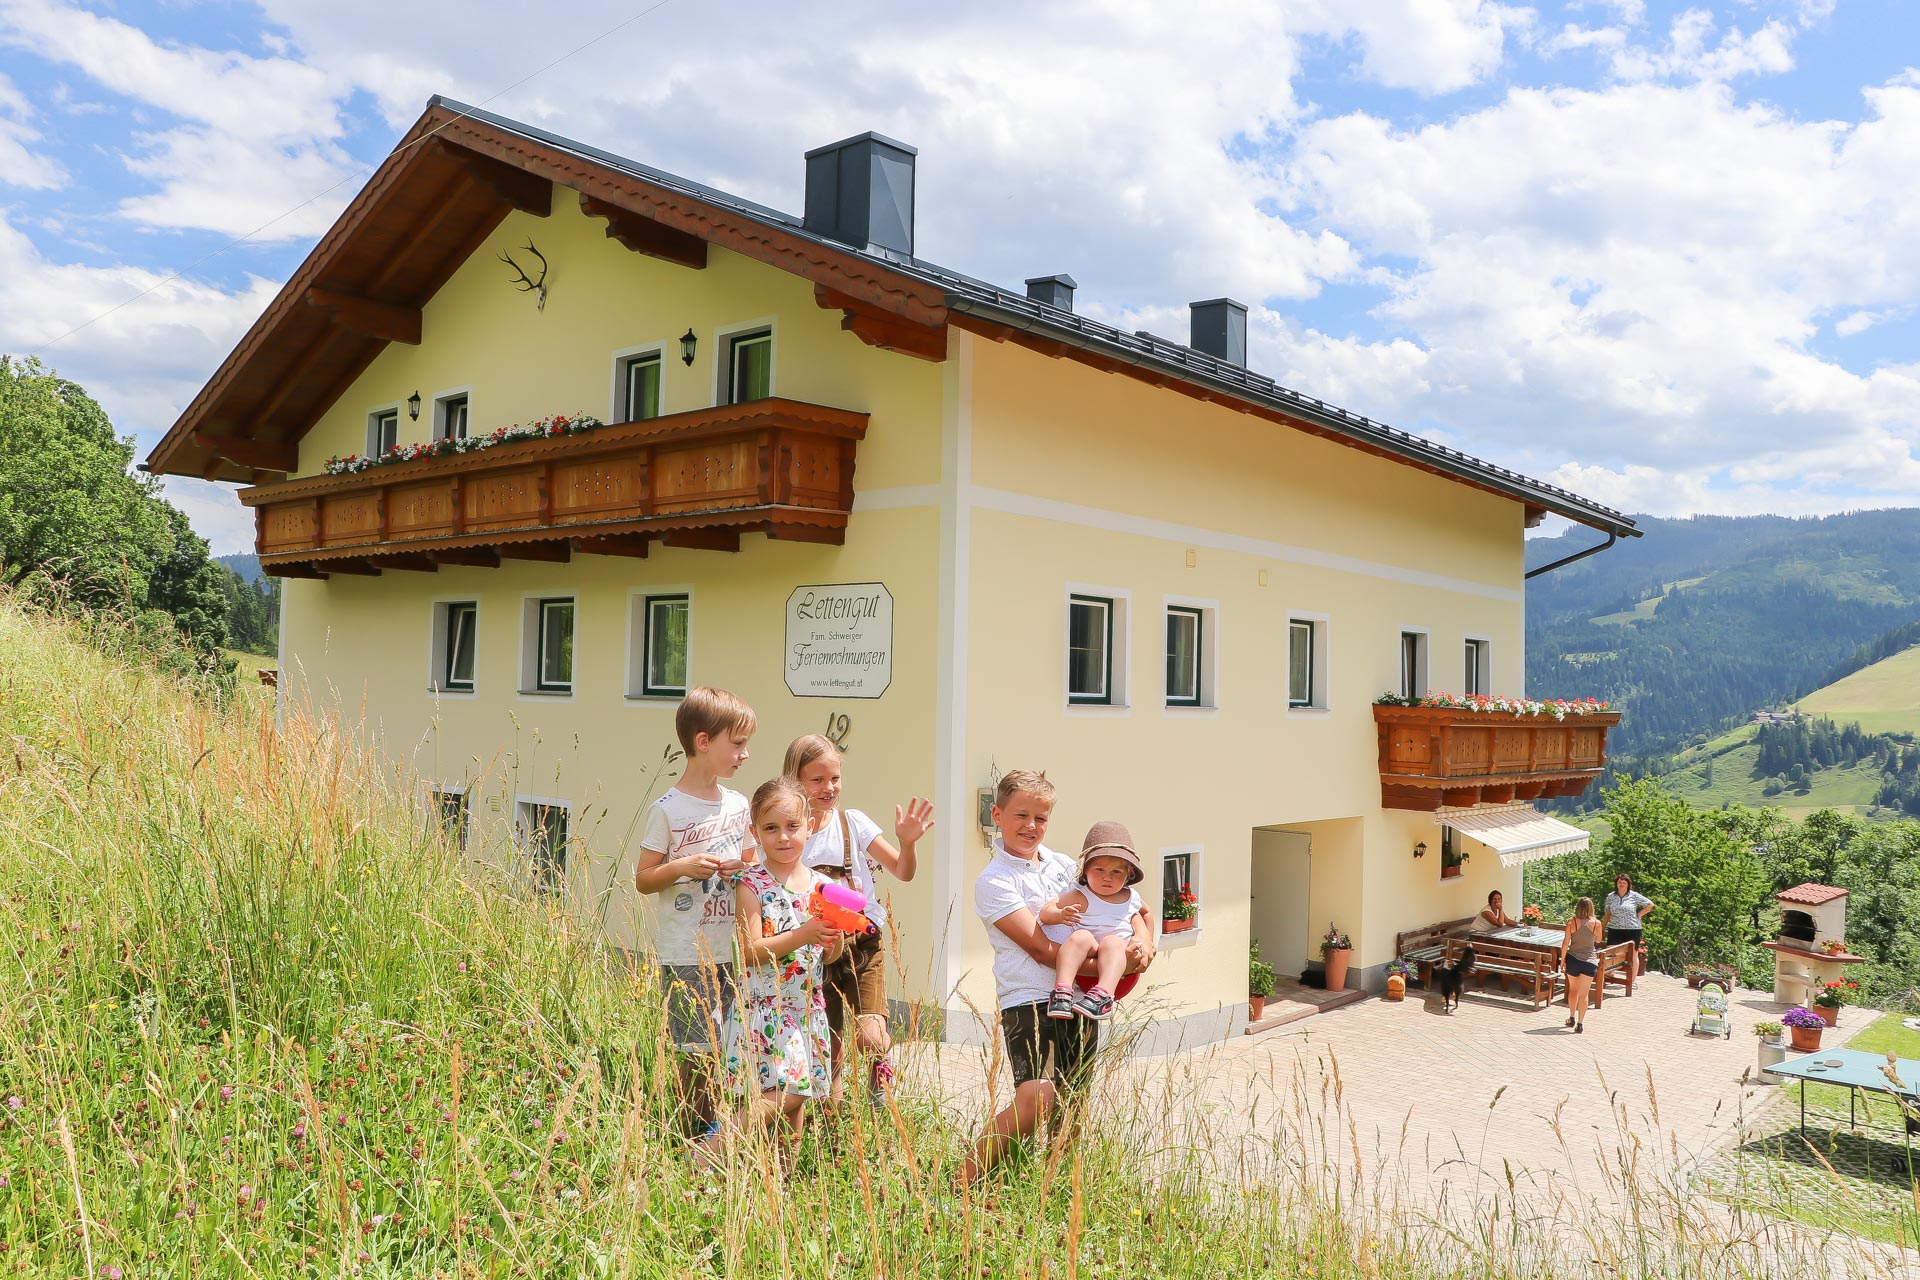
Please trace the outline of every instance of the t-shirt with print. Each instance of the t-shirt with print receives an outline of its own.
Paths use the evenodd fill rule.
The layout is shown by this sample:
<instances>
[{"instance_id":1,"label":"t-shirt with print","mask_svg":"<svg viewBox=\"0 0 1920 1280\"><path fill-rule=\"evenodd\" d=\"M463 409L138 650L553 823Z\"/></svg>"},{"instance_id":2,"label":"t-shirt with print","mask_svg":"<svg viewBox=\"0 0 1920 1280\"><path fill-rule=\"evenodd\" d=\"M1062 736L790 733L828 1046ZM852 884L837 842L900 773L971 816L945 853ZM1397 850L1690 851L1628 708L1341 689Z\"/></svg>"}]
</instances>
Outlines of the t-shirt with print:
<instances>
[{"instance_id":1,"label":"t-shirt with print","mask_svg":"<svg viewBox=\"0 0 1920 1280\"><path fill-rule=\"evenodd\" d=\"M1639 914L1640 908L1651 905L1651 901L1636 890L1631 890L1623 899L1616 891L1606 894L1605 905L1607 924L1615 929L1643 929L1643 922Z\"/></svg>"},{"instance_id":2,"label":"t-shirt with print","mask_svg":"<svg viewBox=\"0 0 1920 1280\"><path fill-rule=\"evenodd\" d=\"M1032 859L1017 858L1007 852L997 838L989 861L975 882L975 912L987 928L988 937L994 951L994 974L1000 1009L1047 1001L1055 982L1053 969L1038 962L1014 940L997 927L995 922L1022 908L1035 912L1076 884L1078 869L1075 861L1042 845Z\"/></svg>"},{"instance_id":3,"label":"t-shirt with print","mask_svg":"<svg viewBox=\"0 0 1920 1280\"><path fill-rule=\"evenodd\" d=\"M718 874L702 880L683 878L658 891L659 924L656 945L657 960L665 964L728 963L733 957L735 905L733 880ZM668 861L704 853L726 862L744 857L751 824L749 801L740 794L722 786L719 800L704 800L672 787L649 808L641 840L642 848L662 852Z\"/></svg>"},{"instance_id":4,"label":"t-shirt with print","mask_svg":"<svg viewBox=\"0 0 1920 1280\"><path fill-rule=\"evenodd\" d=\"M844 812L854 847L852 858L852 886L866 897L865 915L877 927L884 927L886 920L885 906L879 900L876 879L879 870L870 859L868 850L873 840L881 835L881 829L866 815L857 809L845 808L832 813L823 829L808 838L803 857L807 867L837 869L844 865L840 817Z\"/></svg>"}]
</instances>

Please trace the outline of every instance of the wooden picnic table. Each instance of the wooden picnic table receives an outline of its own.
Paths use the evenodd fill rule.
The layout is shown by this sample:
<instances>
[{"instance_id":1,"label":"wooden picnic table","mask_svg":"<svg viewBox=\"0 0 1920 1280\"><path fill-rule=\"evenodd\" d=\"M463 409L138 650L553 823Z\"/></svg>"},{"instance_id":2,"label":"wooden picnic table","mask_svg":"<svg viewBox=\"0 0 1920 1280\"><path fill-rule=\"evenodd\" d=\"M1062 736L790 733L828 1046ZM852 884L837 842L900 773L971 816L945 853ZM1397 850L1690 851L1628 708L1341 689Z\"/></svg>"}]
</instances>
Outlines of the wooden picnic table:
<instances>
[{"instance_id":1,"label":"wooden picnic table","mask_svg":"<svg viewBox=\"0 0 1920 1280\"><path fill-rule=\"evenodd\" d=\"M1599 973L1592 987L1592 1007L1598 1007L1603 1003L1606 984L1610 981L1622 984L1625 994L1631 995L1634 979L1631 950L1634 944L1623 942L1597 948ZM1565 928L1546 925L1522 925L1479 936L1500 944L1551 953L1557 966L1559 952L1565 941Z\"/></svg>"}]
</instances>

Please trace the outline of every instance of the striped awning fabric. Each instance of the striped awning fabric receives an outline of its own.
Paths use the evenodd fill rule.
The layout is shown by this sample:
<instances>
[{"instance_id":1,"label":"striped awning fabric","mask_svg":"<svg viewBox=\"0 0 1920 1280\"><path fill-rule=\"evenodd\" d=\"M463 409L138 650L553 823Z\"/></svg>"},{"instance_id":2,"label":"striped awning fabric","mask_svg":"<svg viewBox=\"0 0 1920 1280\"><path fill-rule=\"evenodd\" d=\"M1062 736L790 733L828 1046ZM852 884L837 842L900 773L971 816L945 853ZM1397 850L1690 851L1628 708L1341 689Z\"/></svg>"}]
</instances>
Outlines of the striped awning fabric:
<instances>
[{"instance_id":1,"label":"striped awning fabric","mask_svg":"<svg viewBox=\"0 0 1920 1280\"><path fill-rule=\"evenodd\" d=\"M1499 854L1503 867L1514 867L1528 862L1586 849L1590 843L1591 833L1543 814L1526 803L1457 809L1442 808L1437 815L1443 824L1472 839L1492 848Z\"/></svg>"}]
</instances>

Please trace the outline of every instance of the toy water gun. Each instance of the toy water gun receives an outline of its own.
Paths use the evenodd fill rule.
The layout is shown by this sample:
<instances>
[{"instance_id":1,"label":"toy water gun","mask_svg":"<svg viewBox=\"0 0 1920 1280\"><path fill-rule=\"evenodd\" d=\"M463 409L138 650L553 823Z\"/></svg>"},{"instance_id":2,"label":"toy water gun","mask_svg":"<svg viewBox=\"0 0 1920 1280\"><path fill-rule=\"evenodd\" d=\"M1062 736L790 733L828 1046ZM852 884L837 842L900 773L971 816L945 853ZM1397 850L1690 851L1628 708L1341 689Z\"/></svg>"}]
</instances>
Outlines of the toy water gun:
<instances>
[{"instance_id":1,"label":"toy water gun","mask_svg":"<svg viewBox=\"0 0 1920 1280\"><path fill-rule=\"evenodd\" d=\"M877 934L879 929L865 916L866 896L851 887L835 882L826 882L816 886L809 899L809 912L812 917L823 919L835 929L855 937Z\"/></svg>"}]
</instances>

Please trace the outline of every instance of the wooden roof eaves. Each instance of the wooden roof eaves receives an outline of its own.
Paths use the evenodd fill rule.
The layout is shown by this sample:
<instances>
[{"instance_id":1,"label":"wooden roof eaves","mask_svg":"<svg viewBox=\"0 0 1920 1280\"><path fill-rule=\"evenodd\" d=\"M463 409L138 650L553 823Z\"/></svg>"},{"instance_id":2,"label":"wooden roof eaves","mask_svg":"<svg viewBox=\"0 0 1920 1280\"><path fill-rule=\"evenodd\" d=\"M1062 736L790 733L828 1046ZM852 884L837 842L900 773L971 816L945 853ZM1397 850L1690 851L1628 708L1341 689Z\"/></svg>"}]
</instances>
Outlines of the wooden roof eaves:
<instances>
[{"instance_id":1,"label":"wooden roof eaves","mask_svg":"<svg viewBox=\"0 0 1920 1280\"><path fill-rule=\"evenodd\" d=\"M475 151L539 173L590 198L610 204L833 289L919 325L936 326L946 322L946 290L851 249L842 250L616 168L543 141L515 133L469 117L459 117L439 135Z\"/></svg>"},{"instance_id":2,"label":"wooden roof eaves","mask_svg":"<svg viewBox=\"0 0 1920 1280\"><path fill-rule=\"evenodd\" d=\"M329 230L323 236L149 455L145 468L156 474L199 474L191 470L175 469L176 453L191 446L191 432L203 428L206 412L279 327L291 310L304 305L305 293L411 165L421 141L432 133L434 116L449 114L438 105L429 108L395 147Z\"/></svg>"}]
</instances>

